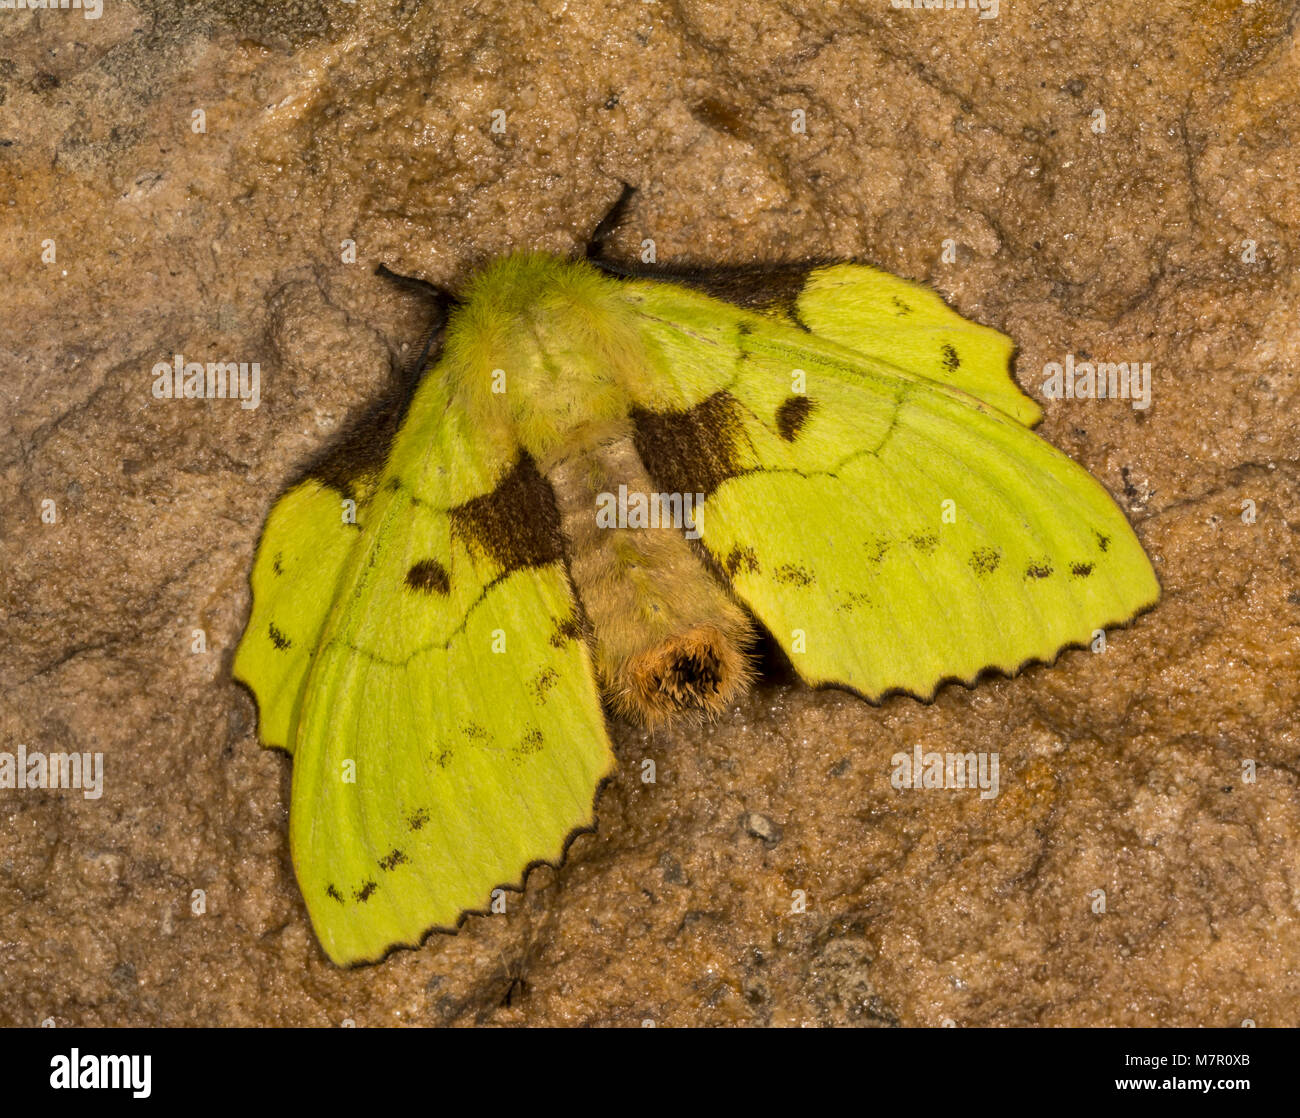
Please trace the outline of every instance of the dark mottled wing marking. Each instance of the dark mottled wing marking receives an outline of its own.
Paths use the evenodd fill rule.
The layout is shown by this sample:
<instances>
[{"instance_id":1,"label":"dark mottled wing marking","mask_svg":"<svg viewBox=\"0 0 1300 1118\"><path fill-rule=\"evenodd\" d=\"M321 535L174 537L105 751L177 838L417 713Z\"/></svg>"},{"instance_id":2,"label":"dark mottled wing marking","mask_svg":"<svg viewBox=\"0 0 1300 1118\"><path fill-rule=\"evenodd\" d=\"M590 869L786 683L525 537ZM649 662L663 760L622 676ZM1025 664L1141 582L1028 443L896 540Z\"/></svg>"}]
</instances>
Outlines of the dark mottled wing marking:
<instances>
[{"instance_id":1,"label":"dark mottled wing marking","mask_svg":"<svg viewBox=\"0 0 1300 1118\"><path fill-rule=\"evenodd\" d=\"M555 648L560 648L570 641L578 639L582 636L582 625L575 616L571 615L562 619L556 619L555 627L549 639L551 646Z\"/></svg>"},{"instance_id":2,"label":"dark mottled wing marking","mask_svg":"<svg viewBox=\"0 0 1300 1118\"><path fill-rule=\"evenodd\" d=\"M816 581L815 576L804 567L796 564L785 564L776 569L774 576L778 582L803 587L811 585Z\"/></svg>"},{"instance_id":3,"label":"dark mottled wing marking","mask_svg":"<svg viewBox=\"0 0 1300 1118\"><path fill-rule=\"evenodd\" d=\"M992 574L1000 564L1001 554L998 548L991 546L984 546L973 549L969 558L969 564L976 573L980 575Z\"/></svg>"},{"instance_id":4,"label":"dark mottled wing marking","mask_svg":"<svg viewBox=\"0 0 1300 1118\"><path fill-rule=\"evenodd\" d=\"M723 565L728 576L733 578L742 570L748 573L757 573L759 569L758 557L752 548L732 547L728 554Z\"/></svg>"},{"instance_id":5,"label":"dark mottled wing marking","mask_svg":"<svg viewBox=\"0 0 1300 1118\"><path fill-rule=\"evenodd\" d=\"M544 703L548 692L552 689L559 680L559 674L550 667L542 669L532 681L531 688L539 703Z\"/></svg>"},{"instance_id":6,"label":"dark mottled wing marking","mask_svg":"<svg viewBox=\"0 0 1300 1118\"><path fill-rule=\"evenodd\" d=\"M518 744L514 747L512 752L519 758L540 752L545 746L545 738L539 729L533 727L522 736Z\"/></svg>"}]
</instances>

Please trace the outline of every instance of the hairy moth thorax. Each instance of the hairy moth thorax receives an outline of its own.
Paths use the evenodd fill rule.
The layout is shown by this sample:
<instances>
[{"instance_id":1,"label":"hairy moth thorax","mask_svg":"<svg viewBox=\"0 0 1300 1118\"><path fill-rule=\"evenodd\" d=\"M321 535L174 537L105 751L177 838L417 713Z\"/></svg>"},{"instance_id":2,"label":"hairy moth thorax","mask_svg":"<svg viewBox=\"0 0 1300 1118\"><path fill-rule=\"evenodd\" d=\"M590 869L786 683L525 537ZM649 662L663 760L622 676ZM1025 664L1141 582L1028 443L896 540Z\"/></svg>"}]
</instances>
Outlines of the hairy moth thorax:
<instances>
[{"instance_id":1,"label":"hairy moth thorax","mask_svg":"<svg viewBox=\"0 0 1300 1118\"><path fill-rule=\"evenodd\" d=\"M677 516L651 522L605 522L596 514L601 501L632 494L645 505L660 498L634 444L631 387L651 378L646 349L631 306L616 283L587 266L531 253L501 260L478 278L463 309L448 328L448 361L466 409L484 431L505 425L514 441L531 456L551 485L559 512L570 579L591 628L593 657L602 689L617 711L647 725L690 712L718 713L747 686L750 675L747 650L755 637L747 614L713 576L683 531L683 505L696 494L667 494Z\"/></svg>"},{"instance_id":2,"label":"hairy moth thorax","mask_svg":"<svg viewBox=\"0 0 1300 1118\"><path fill-rule=\"evenodd\" d=\"M650 726L690 711L715 715L746 688L751 677L748 649L755 637L748 617L712 576L687 540L680 525L663 516L651 524L610 523L596 514L601 505L631 495L658 499L629 431L591 441L549 466L547 472L561 517L571 579L592 629L594 658L602 687L618 712Z\"/></svg>"}]
</instances>

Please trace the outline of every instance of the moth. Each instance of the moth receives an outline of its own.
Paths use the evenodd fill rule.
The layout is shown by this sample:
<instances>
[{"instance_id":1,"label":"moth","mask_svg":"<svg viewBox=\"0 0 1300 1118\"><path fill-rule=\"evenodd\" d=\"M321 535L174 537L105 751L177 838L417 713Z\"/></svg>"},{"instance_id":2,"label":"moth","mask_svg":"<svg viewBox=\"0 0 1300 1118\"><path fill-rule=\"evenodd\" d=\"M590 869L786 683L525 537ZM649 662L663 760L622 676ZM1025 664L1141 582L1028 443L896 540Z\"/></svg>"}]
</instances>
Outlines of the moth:
<instances>
[{"instance_id":1,"label":"moth","mask_svg":"<svg viewBox=\"0 0 1300 1118\"><path fill-rule=\"evenodd\" d=\"M1091 475L1030 431L1041 411L1011 379L1012 340L958 315L933 291L861 264L830 265L776 275L770 300L742 292L738 304L681 283L610 275L586 262L527 252L498 259L473 280L447 322L441 354L420 381L389 447L372 443L353 463L317 469L273 505L252 569L253 608L233 668L258 701L261 741L293 754L290 842L298 879L320 943L335 963L370 961L485 908L494 887L520 887L529 865L561 860L568 837L593 823L594 793L614 765L603 706L643 724L721 712L750 685L755 634L765 629L807 684L845 687L873 702L894 691L929 700L941 683L1044 661L1153 605L1160 592L1152 567L1125 517Z\"/></svg>"}]
</instances>

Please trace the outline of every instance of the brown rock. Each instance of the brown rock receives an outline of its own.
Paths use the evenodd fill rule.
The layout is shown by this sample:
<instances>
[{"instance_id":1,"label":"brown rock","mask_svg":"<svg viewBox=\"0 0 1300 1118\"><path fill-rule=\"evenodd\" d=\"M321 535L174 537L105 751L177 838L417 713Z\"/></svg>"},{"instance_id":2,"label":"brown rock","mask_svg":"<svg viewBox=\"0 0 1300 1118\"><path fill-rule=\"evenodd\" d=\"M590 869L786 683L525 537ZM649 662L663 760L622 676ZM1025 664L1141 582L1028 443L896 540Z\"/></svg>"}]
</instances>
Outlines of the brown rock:
<instances>
[{"instance_id":1,"label":"brown rock","mask_svg":"<svg viewBox=\"0 0 1300 1118\"><path fill-rule=\"evenodd\" d=\"M7 282L0 331L5 403L0 412L0 747L103 752L104 795L0 790L0 1024L122 1024L658 1024L1293 1025L1300 1023L1298 684L1300 680L1300 426L1296 42L1283 5L1058 10L1050 21L819 3L505 4L491 21L460 5L380 5L326 18L310 5L140 3L96 24L71 11L0 24L0 259ZM271 500L344 424L384 390L422 338L428 302L373 275L377 263L455 289L484 259L523 246L578 252L626 181L639 189L605 251L629 260L652 238L661 264L860 258L935 285L963 312L1017 338L1020 383L1040 399L1042 365L1070 354L1152 362L1154 402L1051 401L1041 431L1095 474L1126 508L1157 565L1165 600L1100 653L1069 651L1054 666L877 706L773 677L718 723L649 735L618 726L619 772L599 800L599 831L576 839L561 870L539 869L508 911L355 971L329 965L313 939L287 855L288 759L257 747L252 703L228 670L248 610L251 555ZM261 406L153 399L151 367L176 356L261 363ZM889 757L916 746L1000 754L1000 795L894 790ZM737 840L736 822L757 802L769 820L796 820L778 842ZM657 783L640 783L642 759L656 760Z\"/></svg>"}]
</instances>

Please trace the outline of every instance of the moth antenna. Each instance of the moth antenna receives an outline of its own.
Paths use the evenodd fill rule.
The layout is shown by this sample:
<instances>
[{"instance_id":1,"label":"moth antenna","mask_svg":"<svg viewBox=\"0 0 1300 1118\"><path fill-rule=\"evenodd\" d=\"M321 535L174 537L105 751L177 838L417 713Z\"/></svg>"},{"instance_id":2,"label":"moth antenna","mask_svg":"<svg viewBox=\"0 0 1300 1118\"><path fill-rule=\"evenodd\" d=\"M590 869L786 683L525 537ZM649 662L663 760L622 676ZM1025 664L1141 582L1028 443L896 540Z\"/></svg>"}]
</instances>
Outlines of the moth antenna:
<instances>
[{"instance_id":1,"label":"moth antenna","mask_svg":"<svg viewBox=\"0 0 1300 1118\"><path fill-rule=\"evenodd\" d=\"M415 357L405 365L402 371L404 382L413 386L418 380L447 323L451 307L459 305L459 301L451 291L418 277L404 276L389 269L381 263L376 266L375 273L405 290L414 292L427 300L434 309L432 320L422 335Z\"/></svg>"},{"instance_id":2,"label":"moth antenna","mask_svg":"<svg viewBox=\"0 0 1300 1118\"><path fill-rule=\"evenodd\" d=\"M601 269L619 274L618 266L609 264L600 257L604 247L604 242L622 221L633 196L637 191L636 187L624 182L621 193L591 233L586 250L586 258Z\"/></svg>"}]
</instances>

